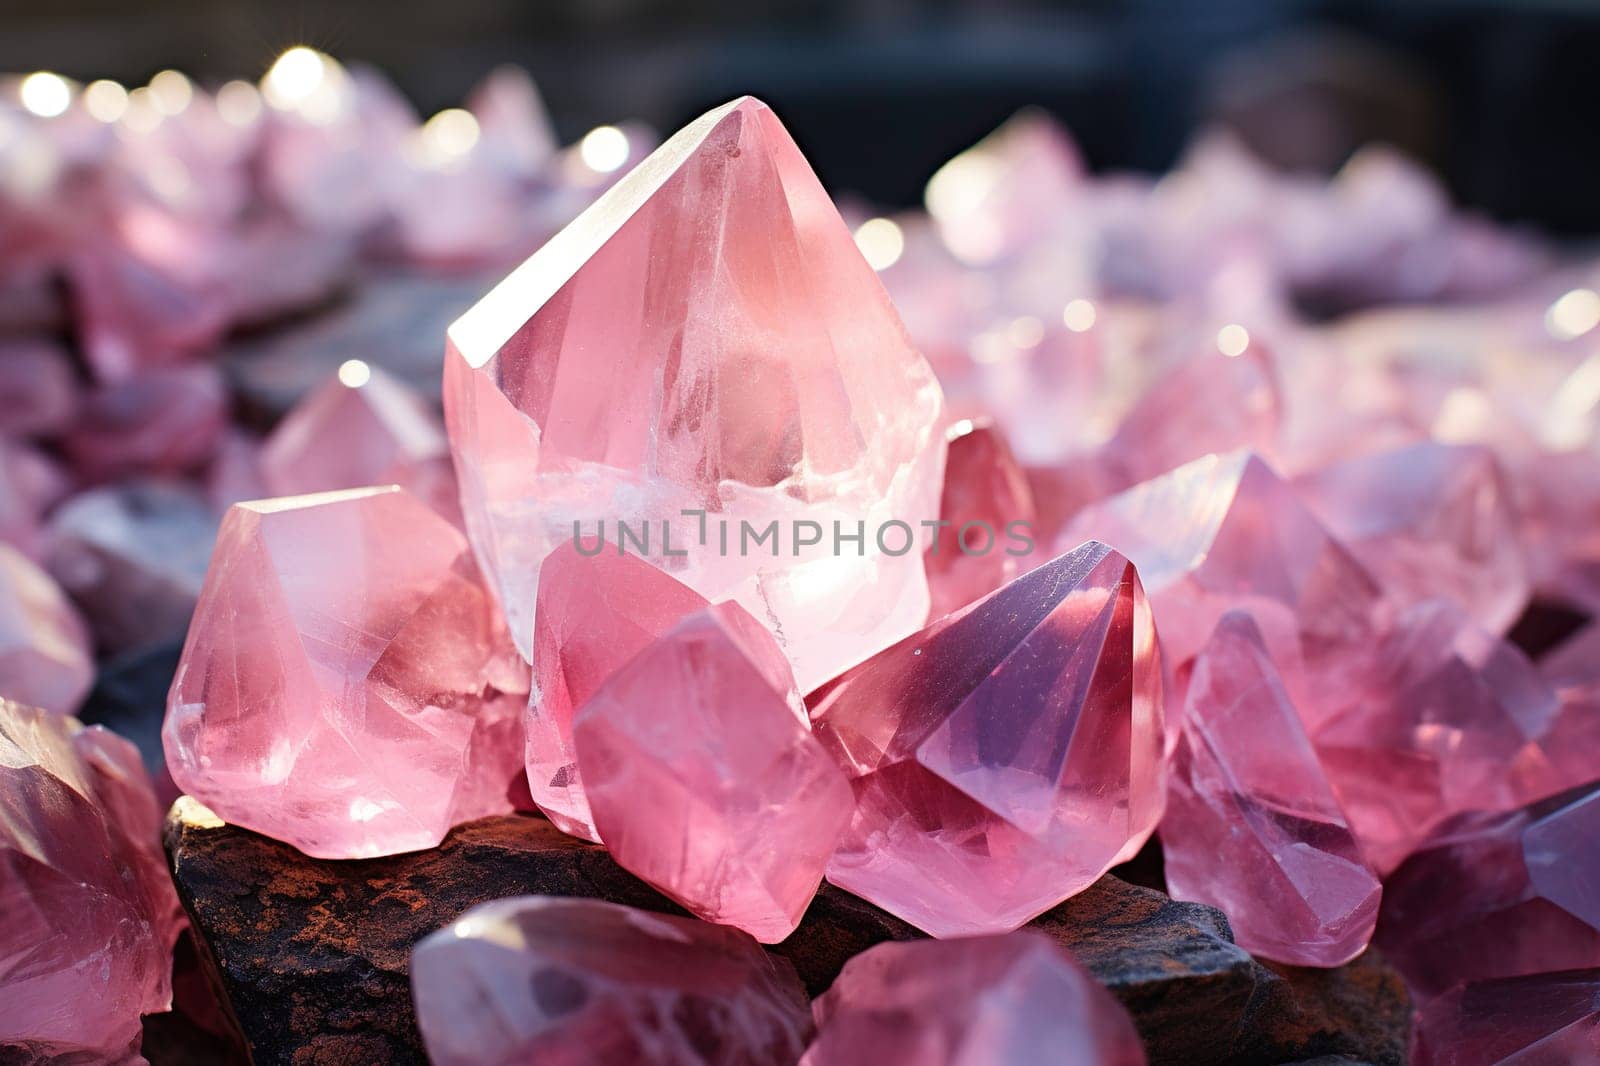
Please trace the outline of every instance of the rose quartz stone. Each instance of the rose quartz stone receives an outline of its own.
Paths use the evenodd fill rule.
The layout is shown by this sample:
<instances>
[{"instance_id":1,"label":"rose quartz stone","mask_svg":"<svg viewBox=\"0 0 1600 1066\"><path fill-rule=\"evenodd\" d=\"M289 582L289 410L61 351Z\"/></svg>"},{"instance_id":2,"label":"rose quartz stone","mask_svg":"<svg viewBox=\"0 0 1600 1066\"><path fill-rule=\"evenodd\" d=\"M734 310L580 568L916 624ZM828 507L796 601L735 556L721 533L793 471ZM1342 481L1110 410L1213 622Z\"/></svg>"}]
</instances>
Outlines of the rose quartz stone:
<instances>
[{"instance_id":1,"label":"rose quartz stone","mask_svg":"<svg viewBox=\"0 0 1600 1066\"><path fill-rule=\"evenodd\" d=\"M533 685L525 721L527 778L534 803L563 831L594 841L600 840L585 794L572 741L572 720L612 673L686 618L709 606L704 597L633 554L624 554L608 546L589 556L570 543L559 546L543 564L533 645Z\"/></svg>"},{"instance_id":2,"label":"rose quartz stone","mask_svg":"<svg viewBox=\"0 0 1600 1066\"><path fill-rule=\"evenodd\" d=\"M1600 968L1588 968L1464 983L1427 1005L1416 1017L1411 1062L1413 1066L1566 1066L1600 1061Z\"/></svg>"},{"instance_id":3,"label":"rose quartz stone","mask_svg":"<svg viewBox=\"0 0 1600 1066\"><path fill-rule=\"evenodd\" d=\"M70 714L78 708L93 682L93 665L88 630L69 601L50 576L9 546L0 542L0 696L60 714Z\"/></svg>"},{"instance_id":4,"label":"rose quartz stone","mask_svg":"<svg viewBox=\"0 0 1600 1066\"><path fill-rule=\"evenodd\" d=\"M272 836L319 858L369 857L433 847L456 823L509 810L508 787L522 771L520 721L528 681L460 532L415 498L392 486L238 504L227 512L170 694L162 738L173 780L227 821Z\"/></svg>"},{"instance_id":5,"label":"rose quartz stone","mask_svg":"<svg viewBox=\"0 0 1600 1066\"><path fill-rule=\"evenodd\" d=\"M212 454L227 423L227 390L216 365L199 363L149 370L135 377L99 388L85 396L77 422L63 441L63 450L78 473L87 480L108 480L134 473L184 473L201 466Z\"/></svg>"},{"instance_id":6,"label":"rose quartz stone","mask_svg":"<svg viewBox=\"0 0 1600 1066\"><path fill-rule=\"evenodd\" d=\"M439 1066L522 1066L532 1062L628 1066L644 1063L750 1066L795 1062L811 1030L806 998L792 967L737 929L588 899L529 896L483 903L416 945L409 966L418 1024L430 1061Z\"/></svg>"},{"instance_id":7,"label":"rose quartz stone","mask_svg":"<svg viewBox=\"0 0 1600 1066\"><path fill-rule=\"evenodd\" d=\"M1428 442L1346 461L1298 479L1294 487L1332 533L1374 574L1391 600L1406 605L1445 595L1460 602L1483 627L1503 633L1523 609L1530 591L1510 494L1495 458L1487 449Z\"/></svg>"},{"instance_id":8,"label":"rose quartz stone","mask_svg":"<svg viewBox=\"0 0 1600 1066\"><path fill-rule=\"evenodd\" d=\"M1568 776L1548 745L1559 715L1559 699L1520 650L1477 626L1457 605L1447 601L1430 601L1408 609L1382 638L1363 684L1365 694L1356 704L1313 730L1313 741L1371 864L1386 874L1437 825L1455 813L1473 810L1506 810L1600 775L1600 753L1588 756L1588 772Z\"/></svg>"},{"instance_id":9,"label":"rose quartz stone","mask_svg":"<svg viewBox=\"0 0 1600 1066\"><path fill-rule=\"evenodd\" d=\"M743 609L729 602L698 612L671 629L612 674L579 710L572 727L577 761L598 834L619 864L707 920L737 926L764 942L775 943L793 932L817 888L853 805L849 785L811 731L783 651L769 633Z\"/></svg>"},{"instance_id":10,"label":"rose quartz stone","mask_svg":"<svg viewBox=\"0 0 1600 1066\"><path fill-rule=\"evenodd\" d=\"M469 536L504 605L513 635L528 655L541 563L575 529L649 522L655 534L651 559L709 600L735 599L779 635L804 692L922 624L929 604L919 552L889 557L872 534L889 519L915 523L936 514L945 445L937 430L942 398L926 361L913 349L880 283L789 135L766 105L746 97L709 113L683 129L449 328L443 397ZM721 549L718 522L779 525L783 551ZM792 525L799 520L821 523L822 543L792 552ZM834 551L833 522L849 532L864 523L866 543ZM671 522L671 558L661 548L662 522Z\"/></svg>"},{"instance_id":11,"label":"rose quartz stone","mask_svg":"<svg viewBox=\"0 0 1600 1066\"><path fill-rule=\"evenodd\" d=\"M1377 941L1419 999L1432 999L1458 982L1600 965L1600 915L1590 874L1596 832L1600 832L1600 795L1592 783L1511 812L1468 812L1445 823L1388 878Z\"/></svg>"},{"instance_id":12,"label":"rose quartz stone","mask_svg":"<svg viewBox=\"0 0 1600 1066\"><path fill-rule=\"evenodd\" d=\"M459 515L456 487L442 423L419 394L381 369L364 365L351 377L336 375L298 401L263 443L260 455L262 476L269 495L284 496L396 483L450 519Z\"/></svg>"},{"instance_id":13,"label":"rose quartz stone","mask_svg":"<svg viewBox=\"0 0 1600 1066\"><path fill-rule=\"evenodd\" d=\"M1245 613L1228 613L1195 659L1187 688L1182 741L1175 756L1167 809L1161 827L1167 885L1172 897L1216 906L1228 915L1237 942L1252 953L1295 966L1337 966L1357 956L1372 938L1382 887L1367 865L1254 622Z\"/></svg>"},{"instance_id":14,"label":"rose quartz stone","mask_svg":"<svg viewBox=\"0 0 1600 1066\"><path fill-rule=\"evenodd\" d=\"M1304 686L1290 694L1308 729L1360 697L1356 680L1364 676L1375 634L1388 608L1373 577L1314 518L1283 479L1262 459L1249 451L1201 458L1085 509L1069 523L1057 546L1092 536L1121 550L1136 565L1160 624L1163 652L1173 670L1192 659L1228 610L1245 609L1261 629L1274 662L1284 664Z\"/></svg>"},{"instance_id":15,"label":"rose quartz stone","mask_svg":"<svg viewBox=\"0 0 1600 1066\"><path fill-rule=\"evenodd\" d=\"M68 494L72 485L66 473L54 459L22 442L0 437L0 539L31 559L41 560L46 549L43 527L46 512Z\"/></svg>"},{"instance_id":16,"label":"rose quartz stone","mask_svg":"<svg viewBox=\"0 0 1600 1066\"><path fill-rule=\"evenodd\" d=\"M0 433L10 436L32 436L58 433L69 426L76 410L79 389L68 354L59 345L35 340L0 340Z\"/></svg>"},{"instance_id":17,"label":"rose quartz stone","mask_svg":"<svg viewBox=\"0 0 1600 1066\"><path fill-rule=\"evenodd\" d=\"M941 937L1010 931L1089 885L1113 864L1132 856L1153 831L1163 808L1166 783L1161 658L1144 590L1130 562L1101 543L1086 543L873 657L812 697L816 733L854 781L857 809L827 872L828 880Z\"/></svg>"},{"instance_id":18,"label":"rose quartz stone","mask_svg":"<svg viewBox=\"0 0 1600 1066\"><path fill-rule=\"evenodd\" d=\"M886 1063L915 1063L919 1066L953 1066L970 1063L1079 1063L1100 1066L1143 1066L1147 1059L1131 1018L1119 1002L1063 950L1042 933L1021 930L1004 935L882 943L850 959L830 989L812 1004L819 1033L801 1060L802 1066L879 1066Z\"/></svg>"},{"instance_id":19,"label":"rose quartz stone","mask_svg":"<svg viewBox=\"0 0 1600 1066\"><path fill-rule=\"evenodd\" d=\"M9 1062L139 1062L140 1015L170 1008L172 951L183 921L160 847L160 811L134 746L99 727L83 727L74 719L0 700L0 896L5 916L0 935L0 1057Z\"/></svg>"},{"instance_id":20,"label":"rose quartz stone","mask_svg":"<svg viewBox=\"0 0 1600 1066\"><path fill-rule=\"evenodd\" d=\"M947 434L948 449L939 519L943 522L923 558L932 602L930 617L939 618L993 591L1043 559L1035 525L1032 491L1002 432L991 422L963 421L953 424ZM921 530L913 528L914 543L921 544Z\"/></svg>"}]
</instances>

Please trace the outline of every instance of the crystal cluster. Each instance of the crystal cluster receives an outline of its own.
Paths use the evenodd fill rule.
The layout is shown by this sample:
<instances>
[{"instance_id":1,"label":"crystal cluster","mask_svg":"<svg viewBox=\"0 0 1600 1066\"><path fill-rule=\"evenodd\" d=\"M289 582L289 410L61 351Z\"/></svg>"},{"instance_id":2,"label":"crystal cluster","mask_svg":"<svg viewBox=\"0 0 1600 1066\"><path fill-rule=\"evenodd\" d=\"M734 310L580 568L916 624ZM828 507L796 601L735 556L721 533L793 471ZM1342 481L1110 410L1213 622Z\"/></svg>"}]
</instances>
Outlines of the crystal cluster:
<instances>
[{"instance_id":1,"label":"crystal cluster","mask_svg":"<svg viewBox=\"0 0 1600 1066\"><path fill-rule=\"evenodd\" d=\"M1391 152L1363 151L1328 183L1271 173L1228 136L1205 136L1165 179L1090 176L1069 137L1040 112L1020 115L933 175L923 211L845 222L774 113L748 97L708 112L655 150L639 126L606 127L560 149L527 77L505 70L425 124L376 73L297 47L257 86L197 87L170 70L139 91L49 81L1 85L0 269L0 695L42 708L0 707L0 818L11 923L0 1055L129 1057L142 1013L165 1009L176 909L155 845L157 813L130 746L73 720L101 655L138 653L189 626L161 734L172 781L222 818L328 860L432 849L460 822L532 804L694 917L648 914L601 901L524 897L444 916L410 963L420 1033L437 1062L923 1062L1144 1061L1130 1018L1067 954L1021 926L1088 887L1158 833L1170 894L1221 907L1245 949L1289 966L1336 968L1376 941L1403 973L1418 1006L1416 1056L1425 1063L1592 1059L1600 932L1592 875L1600 823L1600 437L1596 270L1453 210L1436 182ZM533 253L447 329L440 393L338 330L284 344L289 368L226 337L376 286L378 264L499 271ZM759 945L797 936L822 878L936 937L866 950L808 1010L794 971ZM419 331L390 305L386 338ZM1347 313L1311 323L1305 305Z\"/></svg>"},{"instance_id":2,"label":"crystal cluster","mask_svg":"<svg viewBox=\"0 0 1600 1066\"><path fill-rule=\"evenodd\" d=\"M159 846L160 812L135 748L99 727L83 727L74 719L0 700L0 894L5 916L0 935L0 1057L8 1061L124 1062L139 1050L141 1014L167 1010L171 1001L172 950L183 921Z\"/></svg>"}]
</instances>

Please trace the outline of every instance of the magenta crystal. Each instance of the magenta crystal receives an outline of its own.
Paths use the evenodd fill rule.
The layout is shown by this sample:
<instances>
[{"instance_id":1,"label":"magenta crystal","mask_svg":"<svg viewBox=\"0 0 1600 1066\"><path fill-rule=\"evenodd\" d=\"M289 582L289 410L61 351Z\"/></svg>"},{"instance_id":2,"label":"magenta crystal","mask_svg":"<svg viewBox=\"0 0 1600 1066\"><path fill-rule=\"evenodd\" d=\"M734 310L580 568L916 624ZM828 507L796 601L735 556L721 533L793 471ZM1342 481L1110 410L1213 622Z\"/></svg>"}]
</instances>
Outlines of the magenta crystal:
<instances>
[{"instance_id":1,"label":"magenta crystal","mask_svg":"<svg viewBox=\"0 0 1600 1066\"><path fill-rule=\"evenodd\" d=\"M63 714L75 711L93 682L93 665L87 628L55 582L44 572L7 544L0 543L0 697Z\"/></svg>"},{"instance_id":2,"label":"magenta crystal","mask_svg":"<svg viewBox=\"0 0 1600 1066\"><path fill-rule=\"evenodd\" d=\"M1367 865L1255 624L1246 614L1226 614L1194 662L1186 693L1182 741L1175 756L1167 809L1161 828L1167 886L1173 897L1213 905L1226 912L1238 943L1252 953L1292 965L1336 966L1358 955L1372 937L1382 888Z\"/></svg>"},{"instance_id":3,"label":"magenta crystal","mask_svg":"<svg viewBox=\"0 0 1600 1066\"><path fill-rule=\"evenodd\" d=\"M944 1066L973 1063L1079 1063L1089 1066L1143 1066L1147 1058L1127 1010L1047 936L1029 930L1004 935L883 943L850 959L830 989L813 1004L819 1033L801 1061L804 1066L881 1066L892 1063Z\"/></svg>"},{"instance_id":4,"label":"magenta crystal","mask_svg":"<svg viewBox=\"0 0 1600 1066\"><path fill-rule=\"evenodd\" d=\"M710 605L690 588L636 556L602 546L591 556L573 544L564 544L547 557L542 571L533 645L533 685L525 721L527 777L533 800L562 831L599 841L580 776L572 739L574 717L612 673L680 622Z\"/></svg>"},{"instance_id":5,"label":"magenta crystal","mask_svg":"<svg viewBox=\"0 0 1600 1066\"><path fill-rule=\"evenodd\" d=\"M507 789L522 771L520 721L528 679L458 530L408 494L392 486L238 504L227 512L169 697L163 740L173 780L224 818L325 858L367 857L432 847L458 822L510 809Z\"/></svg>"},{"instance_id":6,"label":"magenta crystal","mask_svg":"<svg viewBox=\"0 0 1600 1066\"><path fill-rule=\"evenodd\" d=\"M764 942L775 943L793 932L815 892L852 807L850 786L811 732L789 665L773 637L741 607L727 602L688 617L616 670L583 705L572 724L577 761L597 832L618 863L705 919L739 927Z\"/></svg>"},{"instance_id":7,"label":"magenta crystal","mask_svg":"<svg viewBox=\"0 0 1600 1066\"><path fill-rule=\"evenodd\" d=\"M813 696L812 714L818 736L854 781L857 811L828 869L828 879L938 937L1009 931L1086 887L1117 862L1132 856L1153 831L1163 809L1166 779L1160 650L1139 576L1127 559L1102 544L1086 543L869 659Z\"/></svg>"},{"instance_id":8,"label":"magenta crystal","mask_svg":"<svg viewBox=\"0 0 1600 1066\"><path fill-rule=\"evenodd\" d=\"M1464 983L1427 1005L1417 1016L1410 1066L1573 1066L1600 1061L1600 969L1588 968Z\"/></svg>"},{"instance_id":9,"label":"magenta crystal","mask_svg":"<svg viewBox=\"0 0 1600 1066\"><path fill-rule=\"evenodd\" d=\"M991 423L964 420L953 425L947 435L948 451L937 534L924 557L931 601L930 617L939 618L993 591L1039 561L1033 553L1046 550L1037 546L1032 492L1003 434Z\"/></svg>"},{"instance_id":10,"label":"magenta crystal","mask_svg":"<svg viewBox=\"0 0 1600 1066\"><path fill-rule=\"evenodd\" d=\"M561 541L622 522L654 531L652 559L709 600L736 599L779 635L804 691L921 625L928 605L920 552L888 555L874 535L889 520L915 524L936 514L944 448L938 427L941 397L929 367L910 343L880 283L787 132L766 106L747 97L710 112L671 139L450 327L445 369L445 408L469 535L507 613L513 636L528 655L541 562ZM743 521L759 533L774 524L781 543L745 551L722 547L721 528L738 538ZM847 533L865 529L861 549L833 550L834 523ZM816 523L823 535L801 551L795 523ZM671 523L671 559L661 544L661 523Z\"/></svg>"},{"instance_id":11,"label":"magenta crystal","mask_svg":"<svg viewBox=\"0 0 1600 1066\"><path fill-rule=\"evenodd\" d=\"M1407 605L1446 595L1460 602L1483 627L1503 633L1522 611L1529 591L1510 494L1493 455L1484 448L1425 443L1349 460L1298 479L1294 486L1332 533L1374 574L1391 600Z\"/></svg>"},{"instance_id":12,"label":"magenta crystal","mask_svg":"<svg viewBox=\"0 0 1600 1066\"><path fill-rule=\"evenodd\" d=\"M1600 965L1600 906L1594 891L1595 842L1600 831L1600 792L1591 784L1515 811L1495 813L1470 812L1445 823L1387 879L1377 941L1388 959L1399 968L1416 997L1427 1000L1462 982Z\"/></svg>"},{"instance_id":13,"label":"magenta crystal","mask_svg":"<svg viewBox=\"0 0 1600 1066\"><path fill-rule=\"evenodd\" d=\"M0 913L0 989L0 1059L9 1062L135 1062L141 1034L140 1015L170 1008L172 949L183 923L160 845L160 811L134 746L99 727L84 727L73 719L0 700Z\"/></svg>"},{"instance_id":14,"label":"magenta crystal","mask_svg":"<svg viewBox=\"0 0 1600 1066\"><path fill-rule=\"evenodd\" d=\"M733 928L586 899L523 896L479 905L416 945L410 964L418 1024L430 1059L437 1066L523 1066L528 1063L583 1063L592 1066L634 1066L641 1063L702 1063L708 1066L747 1066L795 1062L811 1029L805 994L789 962L768 954L748 935Z\"/></svg>"}]
</instances>

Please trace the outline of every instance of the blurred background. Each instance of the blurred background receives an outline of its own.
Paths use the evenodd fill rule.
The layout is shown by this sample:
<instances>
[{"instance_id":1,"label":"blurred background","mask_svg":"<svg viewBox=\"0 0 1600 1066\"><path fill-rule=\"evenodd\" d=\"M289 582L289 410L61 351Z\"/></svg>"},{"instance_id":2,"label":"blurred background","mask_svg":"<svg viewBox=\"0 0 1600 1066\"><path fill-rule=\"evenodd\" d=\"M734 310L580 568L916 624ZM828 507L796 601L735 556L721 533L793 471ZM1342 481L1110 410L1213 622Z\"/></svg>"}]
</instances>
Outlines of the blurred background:
<instances>
[{"instance_id":1,"label":"blurred background","mask_svg":"<svg viewBox=\"0 0 1600 1066\"><path fill-rule=\"evenodd\" d=\"M1052 3L1041 0L846 0L752 4L730 0L464 0L399 8L382 0L331 0L315 4L274 0L60 0L26 3L7 0L0 42L0 70L51 69L78 79L111 78L132 85L173 66L204 82L259 77L285 48L299 43L386 71L424 115L457 104L486 71L505 61L526 66L542 90L564 144L602 123L637 117L666 132L715 103L749 91L775 105L830 188L892 207L914 204L933 169L1026 103L1042 105L1066 123L1094 169L1160 171L1172 165L1192 132L1212 119L1231 124L1263 157L1287 167L1332 173L1360 143L1383 140L1438 169L1457 200L1498 218L1575 236L1600 230L1600 199L1594 192L1600 128L1593 120L1591 69L1600 44L1600 5L1582 0L1090 0Z\"/></svg>"}]
</instances>

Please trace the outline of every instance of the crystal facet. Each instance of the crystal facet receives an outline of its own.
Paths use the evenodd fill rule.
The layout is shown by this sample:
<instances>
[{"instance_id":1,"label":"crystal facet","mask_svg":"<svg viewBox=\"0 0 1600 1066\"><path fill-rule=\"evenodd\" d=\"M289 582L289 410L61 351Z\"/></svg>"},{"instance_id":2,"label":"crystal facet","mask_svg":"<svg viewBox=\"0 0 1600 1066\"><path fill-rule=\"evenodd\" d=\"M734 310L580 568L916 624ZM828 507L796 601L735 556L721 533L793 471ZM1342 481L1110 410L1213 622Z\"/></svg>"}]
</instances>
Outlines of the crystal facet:
<instances>
[{"instance_id":1,"label":"crystal facet","mask_svg":"<svg viewBox=\"0 0 1600 1066\"><path fill-rule=\"evenodd\" d=\"M572 544L564 544L546 559L541 575L533 648L533 685L525 721L527 776L533 800L562 831L599 841L584 791L572 741L572 720L610 675L684 619L710 605L696 592L636 556L604 548L591 557Z\"/></svg>"},{"instance_id":2,"label":"crystal facet","mask_svg":"<svg viewBox=\"0 0 1600 1066\"><path fill-rule=\"evenodd\" d=\"M810 1029L805 994L789 962L768 954L748 935L732 928L585 899L525 896L482 904L419 943L412 954L411 976L418 1023L431 1061L439 1066L519 1066L534 1062L627 1066L642 1063L701 1063L707 1066L749 1066L796 1061Z\"/></svg>"},{"instance_id":3,"label":"crystal facet","mask_svg":"<svg viewBox=\"0 0 1600 1066\"><path fill-rule=\"evenodd\" d=\"M1336 966L1356 956L1372 938L1382 888L1368 867L1253 621L1241 613L1229 613L1195 659L1187 687L1181 743L1175 758L1167 808L1161 830L1167 884L1173 897L1215 905L1227 914L1238 943L1255 954L1293 965Z\"/></svg>"},{"instance_id":4,"label":"crystal facet","mask_svg":"<svg viewBox=\"0 0 1600 1066\"><path fill-rule=\"evenodd\" d=\"M939 526L934 544L923 557L932 604L929 617L939 618L989 593L1031 567L1029 558L1035 549L1033 493L1004 436L994 425L963 420L950 428Z\"/></svg>"},{"instance_id":5,"label":"crystal facet","mask_svg":"<svg viewBox=\"0 0 1600 1066\"><path fill-rule=\"evenodd\" d=\"M768 107L746 97L709 113L672 138L451 327L445 367L445 407L469 536L498 591L519 646L528 654L540 565L558 543L602 523L672 523L673 574L712 601L734 598L779 634L804 691L921 624L928 597L918 552L889 556L875 545L873 531L890 519L916 523L935 514L945 447L937 428L942 398L927 363L911 346L886 294L794 143ZM868 531L861 551L834 552L829 538L795 555L787 532L796 521ZM759 530L777 522L784 552L720 550L717 521L726 520L736 537L744 520Z\"/></svg>"},{"instance_id":6,"label":"crystal facet","mask_svg":"<svg viewBox=\"0 0 1600 1066\"><path fill-rule=\"evenodd\" d=\"M327 858L367 857L432 847L458 822L510 809L508 787L522 773L520 723L528 677L478 576L462 534L400 488L388 487L238 504L227 513L169 698L163 741L176 784L228 821L293 844L309 855Z\"/></svg>"},{"instance_id":7,"label":"crystal facet","mask_svg":"<svg viewBox=\"0 0 1600 1066\"><path fill-rule=\"evenodd\" d=\"M851 958L830 989L812 1005L820 1031L801 1061L804 1066L881 1066L888 1063L946 1066L970 1063L1078 1063L1097 1066L1143 1066L1146 1060L1142 1044L1125 1009L1099 983L1042 933L1021 931L995 936L883 943Z\"/></svg>"},{"instance_id":8,"label":"crystal facet","mask_svg":"<svg viewBox=\"0 0 1600 1066\"><path fill-rule=\"evenodd\" d=\"M1427 1005L1417 1016L1411 1066L1575 1066L1600 1061L1600 969L1591 968L1464 983Z\"/></svg>"},{"instance_id":9,"label":"crystal facet","mask_svg":"<svg viewBox=\"0 0 1600 1066\"><path fill-rule=\"evenodd\" d=\"M170 1008L172 949L183 923L160 845L160 813L134 746L99 727L83 727L75 720L0 700L0 914L0 989L0 1059L9 1062L136 1062L141 1015Z\"/></svg>"},{"instance_id":10,"label":"crystal facet","mask_svg":"<svg viewBox=\"0 0 1600 1066\"><path fill-rule=\"evenodd\" d=\"M88 691L93 681L93 661L90 653L89 635L81 619L54 580L7 544L0 543L0 697L63 714L74 712Z\"/></svg>"},{"instance_id":11,"label":"crystal facet","mask_svg":"<svg viewBox=\"0 0 1600 1066\"><path fill-rule=\"evenodd\" d=\"M828 871L828 879L939 937L1008 931L1086 887L1114 863L1132 856L1153 831L1162 811L1166 781L1160 651L1140 580L1128 560L1101 544L1091 542L1057 558L884 651L814 695L812 713L818 736L853 779L858 808Z\"/></svg>"},{"instance_id":12,"label":"crystal facet","mask_svg":"<svg viewBox=\"0 0 1600 1066\"><path fill-rule=\"evenodd\" d=\"M773 637L740 606L729 602L698 612L668 631L611 675L577 713L572 730L578 765L597 831L617 862L705 919L737 926L765 942L778 942L794 930L821 881L823 870L851 813L849 784L812 734L789 667Z\"/></svg>"}]
</instances>

